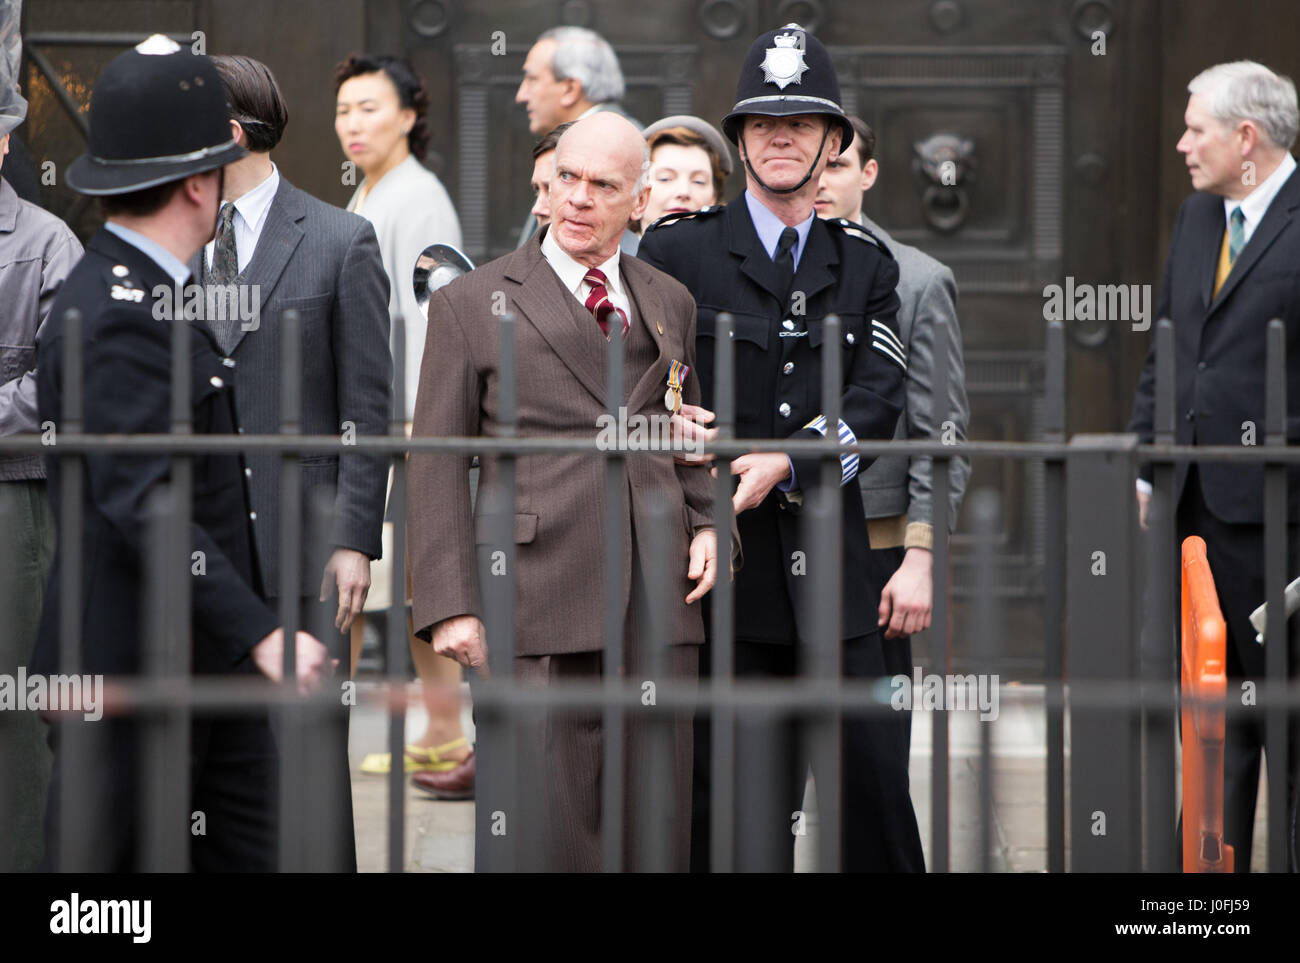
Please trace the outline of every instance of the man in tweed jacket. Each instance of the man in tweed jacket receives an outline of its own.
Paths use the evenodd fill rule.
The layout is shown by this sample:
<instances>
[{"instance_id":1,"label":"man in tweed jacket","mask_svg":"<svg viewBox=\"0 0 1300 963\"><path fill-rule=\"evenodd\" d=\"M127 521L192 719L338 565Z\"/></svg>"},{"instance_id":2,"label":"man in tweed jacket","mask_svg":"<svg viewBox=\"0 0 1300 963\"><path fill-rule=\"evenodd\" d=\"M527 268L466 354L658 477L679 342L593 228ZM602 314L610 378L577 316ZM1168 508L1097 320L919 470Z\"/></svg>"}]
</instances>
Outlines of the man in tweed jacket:
<instances>
[{"instance_id":1,"label":"man in tweed jacket","mask_svg":"<svg viewBox=\"0 0 1300 963\"><path fill-rule=\"evenodd\" d=\"M703 625L698 602L713 584L718 564L707 466L674 464L672 452L629 455L619 521L622 551L606 558L605 459L582 453L526 456L517 460L513 513L515 626L513 664L501 662L502 642L484 637L483 600L503 553L486 515L501 492L500 461L484 457L476 505L471 509L467 456L411 455L409 538L415 632L463 664L538 687L624 672L630 680L669 678L689 684L696 678ZM663 398L674 360L695 368L695 305L685 287L639 260L619 255L619 241L627 222L642 215L648 198L648 151L635 126L611 111L576 122L559 140L551 192L552 222L521 248L458 279L433 294L412 436L492 436L500 433L500 314L515 315L517 435L598 439L606 410L606 335L624 327L624 405L628 418L668 418ZM598 871L602 865L602 724L600 711L554 711L521 731L518 759L542 766L534 778L520 777L522 810L514 810L493 773L514 767L515 758L502 759L503 740L479 718L476 867ZM669 786L649 785L647 732L634 715L625 728L622 819L624 866L685 870L688 861L692 741L691 714L659 710L668 727ZM604 578L620 585L625 647L622 666L605 664ZM651 603L660 615L667 645L653 650L646 625ZM649 599L646 575L653 568L665 577L667 598ZM682 402L699 404L698 375L691 369L682 384ZM644 803L656 787L665 790L667 808L648 814ZM666 557L651 557L652 533L666 546ZM663 844L648 851L639 842L657 835ZM651 514L658 499L666 514Z\"/></svg>"}]
</instances>

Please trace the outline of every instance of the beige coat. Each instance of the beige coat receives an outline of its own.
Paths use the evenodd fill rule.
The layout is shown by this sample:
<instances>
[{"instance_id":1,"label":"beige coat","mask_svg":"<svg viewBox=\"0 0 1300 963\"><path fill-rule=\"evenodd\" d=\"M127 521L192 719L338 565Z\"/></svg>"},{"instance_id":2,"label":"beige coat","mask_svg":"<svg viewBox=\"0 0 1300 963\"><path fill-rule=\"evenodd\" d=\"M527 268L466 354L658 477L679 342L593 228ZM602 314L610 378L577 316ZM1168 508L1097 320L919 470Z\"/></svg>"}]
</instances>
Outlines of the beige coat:
<instances>
[{"instance_id":1,"label":"beige coat","mask_svg":"<svg viewBox=\"0 0 1300 963\"><path fill-rule=\"evenodd\" d=\"M498 354L500 301L517 319L517 435L596 438L605 409L605 341L589 312L568 292L541 253L541 232L520 249L481 267L433 294L414 421L414 437L498 435ZM605 504L603 458L582 454L524 456L517 461L515 507L515 654L529 656L602 650ZM468 472L470 458L413 454L408 463L408 544L413 583L413 610L416 633L427 639L435 622L462 614L482 615L476 573L493 550L482 520L472 517ZM617 560L626 617L633 550L646 570L660 563L646 554L649 503L657 492L667 499L669 569L670 645L703 642L700 605L683 602L694 584L687 577L689 539L696 530L710 525L712 481L706 468L679 466L667 453L627 457L628 496L623 515L623 557ZM682 284L635 258L622 257L619 264L637 321L652 335L658 356L648 369L624 371L627 414L666 415L664 397L670 363L675 359L692 366L684 384L684 402L699 404L700 390L695 370L695 304ZM476 508L481 513L500 477L497 460L484 458Z\"/></svg>"}]
</instances>

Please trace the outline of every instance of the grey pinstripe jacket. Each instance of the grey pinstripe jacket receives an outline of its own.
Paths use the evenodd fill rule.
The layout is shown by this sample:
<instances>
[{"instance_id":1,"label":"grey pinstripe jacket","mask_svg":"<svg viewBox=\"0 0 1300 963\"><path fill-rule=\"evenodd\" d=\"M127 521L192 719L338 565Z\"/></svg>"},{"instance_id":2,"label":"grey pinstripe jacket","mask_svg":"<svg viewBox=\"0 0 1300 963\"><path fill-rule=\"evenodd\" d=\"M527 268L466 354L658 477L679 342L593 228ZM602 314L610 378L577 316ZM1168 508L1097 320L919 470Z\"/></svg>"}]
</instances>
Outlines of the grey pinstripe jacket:
<instances>
[{"instance_id":1,"label":"grey pinstripe jacket","mask_svg":"<svg viewBox=\"0 0 1300 963\"><path fill-rule=\"evenodd\" d=\"M895 438L927 439L934 435L931 397L934 362L934 320L940 317L948 321L950 338L948 419L954 423L956 438L963 440L967 437L969 409L965 386L961 336L955 307L956 285L951 269L917 248L898 242L864 215L862 224L883 241L895 257L900 268L898 325L907 353L906 404ZM881 456L859 477L867 519L906 515L908 523L930 525L932 517L931 459L927 457ZM954 458L950 463L950 532L954 524L970 473L970 464L967 458Z\"/></svg>"},{"instance_id":2,"label":"grey pinstripe jacket","mask_svg":"<svg viewBox=\"0 0 1300 963\"><path fill-rule=\"evenodd\" d=\"M323 202L292 186L282 175L251 261L239 277L239 283L258 286L261 314L256 329L210 323L223 352L235 362L235 400L242 432L271 435L279 431L281 382L279 340L281 314L292 307L300 313L303 334L302 433L341 435L345 421L354 424L356 435L386 433L391 410L392 362L389 341L389 288L374 229L368 220ZM334 490L332 530L312 540L305 514L300 592L315 597L320 590L322 557L306 553L305 544L324 540L321 551L343 546L379 558L387 481L387 463L381 458L359 455L309 454L302 457L303 505L306 510L316 489ZM279 455L249 454L247 459L257 552L267 593L273 597L280 594L278 533L280 496ZM189 265L195 279L202 279L202 250Z\"/></svg>"}]
</instances>

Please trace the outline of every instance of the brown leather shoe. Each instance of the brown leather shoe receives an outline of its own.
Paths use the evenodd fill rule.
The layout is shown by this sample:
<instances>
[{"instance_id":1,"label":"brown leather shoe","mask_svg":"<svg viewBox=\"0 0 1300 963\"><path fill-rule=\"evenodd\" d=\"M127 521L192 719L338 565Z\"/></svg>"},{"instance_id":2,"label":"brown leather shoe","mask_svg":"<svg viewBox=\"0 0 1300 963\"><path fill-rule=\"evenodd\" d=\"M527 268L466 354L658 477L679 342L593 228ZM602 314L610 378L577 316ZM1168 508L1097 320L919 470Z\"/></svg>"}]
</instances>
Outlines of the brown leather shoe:
<instances>
[{"instance_id":1,"label":"brown leather shoe","mask_svg":"<svg viewBox=\"0 0 1300 963\"><path fill-rule=\"evenodd\" d=\"M475 776L475 754L472 749L467 757L452 770L445 772L416 771L412 774L411 779L414 787L439 800L468 800L474 798Z\"/></svg>"}]
</instances>

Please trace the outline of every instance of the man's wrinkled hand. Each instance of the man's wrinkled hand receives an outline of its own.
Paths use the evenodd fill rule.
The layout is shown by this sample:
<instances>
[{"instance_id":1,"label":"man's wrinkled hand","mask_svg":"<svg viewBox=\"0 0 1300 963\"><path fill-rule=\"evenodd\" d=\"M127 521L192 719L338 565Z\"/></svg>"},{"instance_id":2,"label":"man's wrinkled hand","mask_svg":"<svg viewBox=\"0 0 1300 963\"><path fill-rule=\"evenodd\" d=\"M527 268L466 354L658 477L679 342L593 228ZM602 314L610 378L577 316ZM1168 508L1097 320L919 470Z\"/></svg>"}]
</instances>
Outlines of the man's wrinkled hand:
<instances>
[{"instance_id":1,"label":"man's wrinkled hand","mask_svg":"<svg viewBox=\"0 0 1300 963\"><path fill-rule=\"evenodd\" d=\"M370 586L370 559L364 553L346 548L336 548L324 568L319 600L323 602L328 598L333 586L337 585L338 607L334 624L339 631L347 632L355 618L361 614Z\"/></svg>"},{"instance_id":2,"label":"man's wrinkled hand","mask_svg":"<svg viewBox=\"0 0 1300 963\"><path fill-rule=\"evenodd\" d=\"M1138 506L1138 515L1140 527L1145 530L1149 528L1149 508L1151 499L1151 495L1139 490L1136 494Z\"/></svg>"},{"instance_id":3,"label":"man's wrinkled hand","mask_svg":"<svg viewBox=\"0 0 1300 963\"><path fill-rule=\"evenodd\" d=\"M436 653L452 659L465 666L476 669L482 678L488 678L487 652L485 629L480 619L472 615L463 615L445 619L434 626L432 632L432 644Z\"/></svg>"},{"instance_id":4,"label":"man's wrinkled hand","mask_svg":"<svg viewBox=\"0 0 1300 963\"><path fill-rule=\"evenodd\" d=\"M337 666L339 660L330 658L326 646L312 635L302 630L295 633L295 657L297 688L300 695L307 695L319 688L323 683L328 672ZM284 628L277 628L253 647L251 654L256 667L271 681L278 683L283 682L284 644Z\"/></svg>"},{"instance_id":5,"label":"man's wrinkled hand","mask_svg":"<svg viewBox=\"0 0 1300 963\"><path fill-rule=\"evenodd\" d=\"M716 457L712 454L698 453L698 449L703 443L715 440L719 430L704 427L715 420L715 413L696 405L683 404L677 413L672 415L670 420L671 436L675 462L686 465L707 464Z\"/></svg>"},{"instance_id":6,"label":"man's wrinkled hand","mask_svg":"<svg viewBox=\"0 0 1300 963\"><path fill-rule=\"evenodd\" d=\"M740 476L739 485L733 496L733 510L738 514L761 504L773 487L790 477L791 471L789 459L784 453L750 453L740 456L731 463L731 474Z\"/></svg>"},{"instance_id":7,"label":"man's wrinkled hand","mask_svg":"<svg viewBox=\"0 0 1300 963\"><path fill-rule=\"evenodd\" d=\"M903 562L882 590L878 613L878 626L886 626L885 637L890 639L911 635L930 627L933 594L932 573L932 553L927 549L914 547L907 550Z\"/></svg>"},{"instance_id":8,"label":"man's wrinkled hand","mask_svg":"<svg viewBox=\"0 0 1300 963\"><path fill-rule=\"evenodd\" d=\"M691 542L689 549L688 578L696 581L696 586L688 595L685 600L688 605L705 596L716 583L718 566L717 559L717 541L716 532L711 528L705 528L697 532Z\"/></svg>"}]
</instances>

